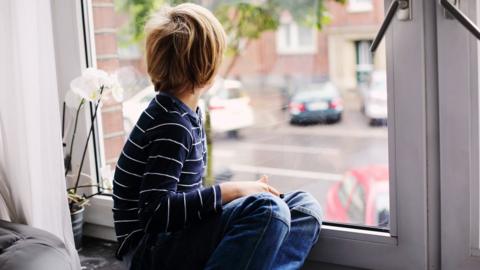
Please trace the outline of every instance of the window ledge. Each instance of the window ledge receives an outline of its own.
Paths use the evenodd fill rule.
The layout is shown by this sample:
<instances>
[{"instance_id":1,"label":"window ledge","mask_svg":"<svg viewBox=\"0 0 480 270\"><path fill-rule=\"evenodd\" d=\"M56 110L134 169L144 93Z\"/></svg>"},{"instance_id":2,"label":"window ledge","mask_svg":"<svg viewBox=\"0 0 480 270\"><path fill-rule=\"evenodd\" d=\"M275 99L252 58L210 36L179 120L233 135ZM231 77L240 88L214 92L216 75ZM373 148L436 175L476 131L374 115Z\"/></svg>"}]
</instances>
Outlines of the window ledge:
<instances>
[{"instance_id":1,"label":"window ledge","mask_svg":"<svg viewBox=\"0 0 480 270\"><path fill-rule=\"evenodd\" d=\"M390 233L384 232L371 231L366 229L365 230L361 229L347 228L337 226L327 225L323 225L322 230L320 234L320 238L333 238L340 239L361 241L382 244L397 245L397 238L390 235Z\"/></svg>"}]
</instances>

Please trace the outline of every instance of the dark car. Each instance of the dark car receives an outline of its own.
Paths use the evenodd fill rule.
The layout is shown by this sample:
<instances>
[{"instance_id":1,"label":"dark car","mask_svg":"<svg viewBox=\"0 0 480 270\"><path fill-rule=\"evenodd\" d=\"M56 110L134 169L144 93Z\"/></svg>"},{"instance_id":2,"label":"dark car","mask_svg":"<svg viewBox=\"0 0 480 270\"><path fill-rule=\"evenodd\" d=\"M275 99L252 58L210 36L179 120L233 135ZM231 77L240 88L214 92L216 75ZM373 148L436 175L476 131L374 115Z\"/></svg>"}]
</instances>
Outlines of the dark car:
<instances>
[{"instance_id":1,"label":"dark car","mask_svg":"<svg viewBox=\"0 0 480 270\"><path fill-rule=\"evenodd\" d=\"M331 123L335 123L341 120L343 109L343 102L337 89L333 83L329 82L312 84L304 88L304 90L295 94L294 95L289 105L290 121L293 124L304 124L324 122Z\"/></svg>"}]
</instances>

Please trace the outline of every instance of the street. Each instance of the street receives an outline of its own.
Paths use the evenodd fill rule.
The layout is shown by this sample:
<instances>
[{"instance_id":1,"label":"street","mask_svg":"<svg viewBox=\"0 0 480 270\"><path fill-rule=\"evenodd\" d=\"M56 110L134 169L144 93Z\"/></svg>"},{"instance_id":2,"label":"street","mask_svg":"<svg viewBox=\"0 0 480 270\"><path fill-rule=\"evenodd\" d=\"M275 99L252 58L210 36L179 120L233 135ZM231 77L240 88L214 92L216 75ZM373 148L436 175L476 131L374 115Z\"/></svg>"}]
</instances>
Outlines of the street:
<instances>
[{"instance_id":1,"label":"street","mask_svg":"<svg viewBox=\"0 0 480 270\"><path fill-rule=\"evenodd\" d=\"M264 174L268 175L272 185L282 192L297 190L304 190L313 194L321 204L324 204L329 187L336 182L341 180L344 173L353 168L371 165L388 165L388 143L386 127L370 127L366 118L360 111L358 97L351 92L344 97L345 109L341 122L334 124L319 124L304 126L294 126L289 123L288 112L280 109L279 98L272 95L267 98L254 97L252 103L255 113L255 126L241 130L238 138L229 137L224 134L215 134L213 147L214 171L218 174L227 170L233 174L232 180L255 180Z\"/></svg>"}]
</instances>

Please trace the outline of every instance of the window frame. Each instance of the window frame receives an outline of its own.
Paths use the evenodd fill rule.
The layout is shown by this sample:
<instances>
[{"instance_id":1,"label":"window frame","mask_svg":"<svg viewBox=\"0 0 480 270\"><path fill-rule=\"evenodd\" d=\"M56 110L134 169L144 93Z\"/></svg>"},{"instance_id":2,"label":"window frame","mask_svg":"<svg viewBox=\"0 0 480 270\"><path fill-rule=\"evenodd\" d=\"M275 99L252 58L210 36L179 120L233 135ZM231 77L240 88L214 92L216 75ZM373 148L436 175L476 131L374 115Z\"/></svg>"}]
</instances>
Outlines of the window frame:
<instances>
[{"instance_id":1,"label":"window frame","mask_svg":"<svg viewBox=\"0 0 480 270\"><path fill-rule=\"evenodd\" d=\"M373 5L372 0L368 3L359 2L359 0L349 0L348 3L348 12L353 13L369 12L369 11L373 10Z\"/></svg>"},{"instance_id":2,"label":"window frame","mask_svg":"<svg viewBox=\"0 0 480 270\"><path fill-rule=\"evenodd\" d=\"M294 55L313 54L317 53L317 30L313 28L305 28L311 31L311 35L312 41L308 46L301 46L299 39L301 25L300 27L294 20L288 22L282 23L280 27L276 30L276 48L277 54L282 55ZM290 46L283 46L280 44L285 44L285 42L281 42L286 40L285 27L289 27L289 40Z\"/></svg>"},{"instance_id":3,"label":"window frame","mask_svg":"<svg viewBox=\"0 0 480 270\"><path fill-rule=\"evenodd\" d=\"M332 224L324 225L318 243L313 249L309 258L310 263L331 263L354 267L385 269L392 269L404 264L406 269L419 269L435 263L436 255L427 248L438 231L434 223L427 233L427 225L438 218L435 206L435 186L434 179L438 169L435 158L437 149L435 145L438 134L430 134L426 129L437 124L434 120L436 116L435 106L426 106L434 101L433 90L435 86L422 83L429 79L436 78L433 73L435 61L432 60L430 38L434 33L433 29L435 14L434 1L412 1L414 21L402 22L394 20L387 35L387 65L389 97L389 140L391 232L371 230ZM89 64L84 59L90 58L90 65L95 66L94 51L94 43L78 34L63 30L61 25L57 25L60 30L55 31L57 40L72 39L81 45L57 51L57 56L62 65L71 74L79 74L81 69ZM111 196L98 196L93 198L86 212L86 235L109 239L113 236L113 222L110 218L112 203ZM56 7L67 6L72 16L62 16L56 23L71 26L81 30L84 19L79 14L81 6L78 1L54 1L55 13L66 12ZM61 59L71 53L78 59L72 63ZM83 0L82 4L91 8L91 0ZM101 150L101 136L98 131L96 138ZM66 82L72 77L59 74ZM414 106L401 107L409 102L413 100ZM93 172L93 166L86 166L84 170ZM406 43L404 36L414 37ZM401 67L394 67L394 63L403 63ZM344 251L349 249L349 256L345 256ZM89 152L90 157L94 154L97 150ZM109 231L111 235L105 235L105 230ZM397 222L401 220L409 220L409 222ZM401 73L406 72L409 76Z\"/></svg>"},{"instance_id":4,"label":"window frame","mask_svg":"<svg viewBox=\"0 0 480 270\"><path fill-rule=\"evenodd\" d=\"M479 87L480 43L457 21L453 18L446 18L444 9L438 4L437 9L438 45L439 79L439 100L440 106L439 115L441 136L440 141L441 181L441 203L442 257L441 266L445 269L480 269L480 197L479 171L480 139L479 125L480 117L480 97L478 91ZM460 1L460 10L478 24L480 15L480 1ZM454 123L451 125L445 125L441 123Z\"/></svg>"}]
</instances>

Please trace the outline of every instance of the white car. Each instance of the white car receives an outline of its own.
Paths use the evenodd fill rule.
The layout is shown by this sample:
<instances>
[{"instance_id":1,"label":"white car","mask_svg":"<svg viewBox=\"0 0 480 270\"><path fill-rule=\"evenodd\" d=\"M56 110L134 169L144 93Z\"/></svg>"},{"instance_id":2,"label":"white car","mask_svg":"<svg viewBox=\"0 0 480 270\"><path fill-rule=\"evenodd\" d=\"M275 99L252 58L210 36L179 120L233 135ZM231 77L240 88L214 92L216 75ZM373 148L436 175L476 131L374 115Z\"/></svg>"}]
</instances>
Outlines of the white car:
<instances>
[{"instance_id":1,"label":"white car","mask_svg":"<svg viewBox=\"0 0 480 270\"><path fill-rule=\"evenodd\" d=\"M240 81L232 80L216 79L215 83L202 99L199 104L202 111L205 112L205 100L209 100L209 108L213 132L227 132L235 137L240 129L254 125L254 117L253 110L250 104L250 99L243 89ZM156 95L153 86L149 86L136 94L131 98L123 102L123 106L124 126L126 131L130 131L140 115L150 102Z\"/></svg>"},{"instance_id":2,"label":"white car","mask_svg":"<svg viewBox=\"0 0 480 270\"><path fill-rule=\"evenodd\" d=\"M387 92L386 71L374 71L371 75L369 86L364 90L363 97L363 102L365 115L369 118L370 124L371 125L381 124L386 123L388 115L387 104Z\"/></svg>"},{"instance_id":3,"label":"white car","mask_svg":"<svg viewBox=\"0 0 480 270\"><path fill-rule=\"evenodd\" d=\"M212 126L212 130L215 132L228 132L230 135L237 136L239 130L254 125L254 114L252 106L250 104L250 99L243 87L241 81L217 78L214 84L205 95L204 99L209 101L209 109ZM200 107L204 110L204 107Z\"/></svg>"}]
</instances>

